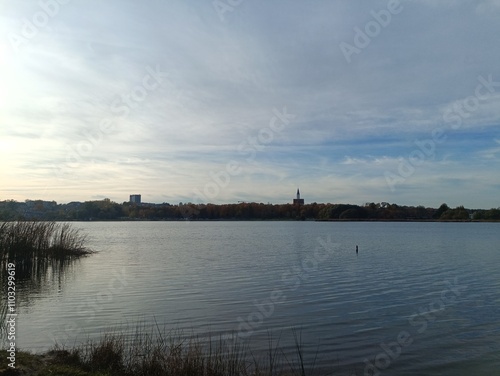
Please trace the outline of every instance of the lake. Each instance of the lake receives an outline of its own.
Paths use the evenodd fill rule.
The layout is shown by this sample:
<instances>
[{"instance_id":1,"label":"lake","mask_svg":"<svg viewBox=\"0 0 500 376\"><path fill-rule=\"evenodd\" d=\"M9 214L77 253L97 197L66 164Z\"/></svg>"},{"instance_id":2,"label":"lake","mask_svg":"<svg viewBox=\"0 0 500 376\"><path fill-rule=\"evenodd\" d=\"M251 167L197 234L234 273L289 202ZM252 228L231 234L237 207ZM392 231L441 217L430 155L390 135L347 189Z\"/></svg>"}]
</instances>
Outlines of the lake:
<instances>
[{"instance_id":1,"label":"lake","mask_svg":"<svg viewBox=\"0 0 500 376\"><path fill-rule=\"evenodd\" d=\"M47 275L36 289L30 287L18 292L18 344L20 348L42 351L57 343L71 346L119 325L154 322L187 335L237 337L257 353L267 348L270 335L286 352L294 347L293 332L300 334L304 353L320 373L362 374L405 375L445 375L498 374L500 367L500 223L300 222L222 222L77 222L72 224L89 235L89 246L99 252L66 267L64 273Z\"/></svg>"}]
</instances>

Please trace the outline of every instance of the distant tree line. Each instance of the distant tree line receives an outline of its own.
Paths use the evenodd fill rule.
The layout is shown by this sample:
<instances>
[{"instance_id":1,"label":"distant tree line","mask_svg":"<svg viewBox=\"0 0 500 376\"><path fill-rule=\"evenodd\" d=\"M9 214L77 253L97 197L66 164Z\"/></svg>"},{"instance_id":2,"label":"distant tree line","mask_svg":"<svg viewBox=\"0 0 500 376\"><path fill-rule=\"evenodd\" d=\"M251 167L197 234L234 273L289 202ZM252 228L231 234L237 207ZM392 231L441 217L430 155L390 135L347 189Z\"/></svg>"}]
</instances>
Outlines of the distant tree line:
<instances>
[{"instance_id":1,"label":"distant tree line","mask_svg":"<svg viewBox=\"0 0 500 376\"><path fill-rule=\"evenodd\" d=\"M30 200L19 202L11 200L0 201L0 220L4 221L21 220L80 221L95 220L307 220L441 220L485 220L489 221L500 220L500 208L487 210L477 209L467 209L462 206L451 209L444 203L438 209L421 206L401 206L385 202L381 203L368 203L364 205L319 203L314 203L297 206L292 204L266 204L253 202L233 204L204 204L182 203L174 205L168 203L158 204L135 204L127 202L120 204L107 199L103 200L58 204L54 201Z\"/></svg>"}]
</instances>

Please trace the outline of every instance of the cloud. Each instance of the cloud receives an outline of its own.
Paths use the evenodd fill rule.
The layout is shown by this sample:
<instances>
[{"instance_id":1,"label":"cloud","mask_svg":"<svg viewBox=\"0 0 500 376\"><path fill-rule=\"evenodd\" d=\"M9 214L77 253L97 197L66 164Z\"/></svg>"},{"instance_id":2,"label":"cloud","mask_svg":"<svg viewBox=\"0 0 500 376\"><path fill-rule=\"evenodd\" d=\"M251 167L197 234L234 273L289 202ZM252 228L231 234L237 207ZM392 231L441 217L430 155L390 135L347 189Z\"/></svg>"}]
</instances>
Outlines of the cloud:
<instances>
[{"instance_id":1,"label":"cloud","mask_svg":"<svg viewBox=\"0 0 500 376\"><path fill-rule=\"evenodd\" d=\"M341 42L353 43L356 28L363 28L375 13L387 8L387 2L246 2L225 15L223 23L210 2L154 2L143 6L131 1L68 3L16 53L7 36L13 33L22 34L24 18L30 20L40 9L37 0L4 4L0 19L0 134L3 161L0 191L3 197L23 200L44 194L43 198L61 201L84 200L97 194L120 200L132 191L154 200L187 201L210 180L210 172L223 171L228 161L236 161L244 172L236 177L211 200L215 202L258 199L264 202L286 201L297 184L315 200L375 201L377 196L387 201L434 203L437 188L453 190L453 174L466 177L498 170L496 149L490 143L498 135L499 89L465 118L459 130L444 119L445 112L474 94L480 76L492 75L495 82L500 81L499 50L494 47L500 27L494 16L498 10L498 1L465 2L402 1L402 9L349 65L338 46ZM446 141L436 146L436 153L396 193L387 189L383 171L394 168L415 149L415 141L428 139L437 128L445 129ZM268 142L255 145L255 159L250 163L240 149L268 129L274 110L285 107L296 117ZM479 193L459 196L472 206L497 206L492 188L499 181L489 177ZM153 90L142 90L150 68L162 72L163 81ZM481 158L489 158L489 166L475 166ZM101 124L113 124L104 134ZM56 172L62 168L66 171L62 176Z\"/></svg>"}]
</instances>

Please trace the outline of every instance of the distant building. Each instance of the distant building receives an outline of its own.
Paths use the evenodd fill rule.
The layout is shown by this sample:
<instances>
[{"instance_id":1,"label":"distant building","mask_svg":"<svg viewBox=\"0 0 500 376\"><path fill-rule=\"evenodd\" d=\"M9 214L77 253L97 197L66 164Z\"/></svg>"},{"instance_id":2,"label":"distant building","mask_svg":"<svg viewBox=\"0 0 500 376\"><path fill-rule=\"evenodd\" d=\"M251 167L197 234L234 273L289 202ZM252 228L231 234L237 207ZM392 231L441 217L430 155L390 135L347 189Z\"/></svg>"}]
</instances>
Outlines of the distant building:
<instances>
[{"instance_id":1,"label":"distant building","mask_svg":"<svg viewBox=\"0 0 500 376\"><path fill-rule=\"evenodd\" d=\"M130 203L140 204L141 202L141 195L139 194L133 194L135 195L130 195Z\"/></svg>"},{"instance_id":2,"label":"distant building","mask_svg":"<svg viewBox=\"0 0 500 376\"><path fill-rule=\"evenodd\" d=\"M300 192L298 188L297 190L296 197L297 198L293 199L293 204L296 205L303 205L305 200L300 198Z\"/></svg>"}]
</instances>

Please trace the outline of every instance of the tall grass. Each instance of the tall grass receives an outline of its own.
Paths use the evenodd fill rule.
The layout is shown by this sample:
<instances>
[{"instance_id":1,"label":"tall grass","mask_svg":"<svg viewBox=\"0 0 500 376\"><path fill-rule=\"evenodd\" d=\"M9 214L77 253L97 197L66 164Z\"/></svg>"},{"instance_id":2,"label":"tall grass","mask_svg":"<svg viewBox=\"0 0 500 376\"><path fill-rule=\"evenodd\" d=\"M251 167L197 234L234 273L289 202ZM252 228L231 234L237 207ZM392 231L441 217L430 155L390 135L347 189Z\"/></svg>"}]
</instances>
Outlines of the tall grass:
<instances>
[{"instance_id":1,"label":"tall grass","mask_svg":"<svg viewBox=\"0 0 500 376\"><path fill-rule=\"evenodd\" d=\"M65 259L69 257L78 257L91 253L85 246L86 236L81 234L77 229L72 228L70 224L61 224L53 222L34 222L5 222L0 225L0 254L2 261L7 260L11 262L18 261L32 261L33 259L58 260Z\"/></svg>"},{"instance_id":2,"label":"tall grass","mask_svg":"<svg viewBox=\"0 0 500 376\"><path fill-rule=\"evenodd\" d=\"M298 362L290 362L286 354L270 341L269 349L264 358L258 358L252 355L247 348L235 339L211 338L204 341L197 337L187 338L178 333L163 333L158 329L145 332L144 327L138 327L131 333L117 331L105 334L98 340L88 342L69 351L56 347L55 351L65 354L65 358L88 372L103 372L108 375L133 376L189 376L193 375L206 376L289 376L293 375L302 376L312 374L314 370L306 368L303 351L300 343L296 341L295 356Z\"/></svg>"},{"instance_id":3,"label":"tall grass","mask_svg":"<svg viewBox=\"0 0 500 376\"><path fill-rule=\"evenodd\" d=\"M5 222L0 225L0 276L3 281L7 263L15 263L16 280L30 280L35 281L43 276L50 266L53 270L60 270L73 259L92 253L93 252L85 247L86 236L81 234L77 229L72 228L70 224L63 224L52 222Z\"/></svg>"}]
</instances>

